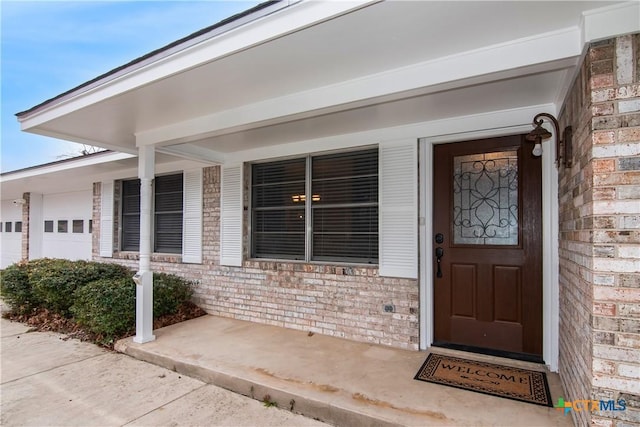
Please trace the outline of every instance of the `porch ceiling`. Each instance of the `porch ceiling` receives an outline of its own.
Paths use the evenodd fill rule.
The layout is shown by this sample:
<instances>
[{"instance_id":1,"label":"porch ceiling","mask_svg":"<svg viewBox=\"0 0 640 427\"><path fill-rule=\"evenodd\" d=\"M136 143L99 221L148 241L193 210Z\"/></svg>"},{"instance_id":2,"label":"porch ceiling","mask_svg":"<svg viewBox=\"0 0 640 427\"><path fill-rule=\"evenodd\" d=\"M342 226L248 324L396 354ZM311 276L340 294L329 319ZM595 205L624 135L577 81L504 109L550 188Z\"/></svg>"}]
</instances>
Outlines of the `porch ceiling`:
<instances>
[{"instance_id":1,"label":"porch ceiling","mask_svg":"<svg viewBox=\"0 0 640 427\"><path fill-rule=\"evenodd\" d=\"M183 56L170 57L144 68L151 69L172 63L170 70L143 80L132 74L118 78L116 84L131 79L130 88L121 91L111 82L20 117L24 130L135 154L137 145L152 144L165 147L166 152L223 163L225 153L254 147L375 128L520 107L561 102L582 50L584 27L583 11L624 2L597 1L511 2L394 2L356 3L337 14L318 15L313 24L268 37L248 48L221 55L203 55L189 63ZM304 1L229 32L225 37L242 39L245 31L280 24L318 5Z\"/></svg>"}]
</instances>

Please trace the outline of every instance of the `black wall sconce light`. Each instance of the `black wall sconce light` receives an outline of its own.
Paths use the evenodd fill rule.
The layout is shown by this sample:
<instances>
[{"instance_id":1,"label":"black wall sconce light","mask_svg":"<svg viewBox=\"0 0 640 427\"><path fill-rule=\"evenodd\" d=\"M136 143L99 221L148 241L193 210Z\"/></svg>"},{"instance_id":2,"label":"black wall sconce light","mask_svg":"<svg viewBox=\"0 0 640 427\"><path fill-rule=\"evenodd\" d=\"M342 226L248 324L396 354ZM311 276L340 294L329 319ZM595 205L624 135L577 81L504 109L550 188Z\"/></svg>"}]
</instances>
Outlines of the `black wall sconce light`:
<instances>
[{"instance_id":1,"label":"black wall sconce light","mask_svg":"<svg viewBox=\"0 0 640 427\"><path fill-rule=\"evenodd\" d=\"M535 143L532 153L535 156L542 156L542 141L550 138L552 134L542 126L545 117L554 125L556 138L556 162L559 166L562 162L565 167L572 167L572 127L568 126L565 128L561 139L560 135L558 120L552 115L548 113L539 113L534 117L533 122L534 130L525 136L525 140Z\"/></svg>"}]
</instances>

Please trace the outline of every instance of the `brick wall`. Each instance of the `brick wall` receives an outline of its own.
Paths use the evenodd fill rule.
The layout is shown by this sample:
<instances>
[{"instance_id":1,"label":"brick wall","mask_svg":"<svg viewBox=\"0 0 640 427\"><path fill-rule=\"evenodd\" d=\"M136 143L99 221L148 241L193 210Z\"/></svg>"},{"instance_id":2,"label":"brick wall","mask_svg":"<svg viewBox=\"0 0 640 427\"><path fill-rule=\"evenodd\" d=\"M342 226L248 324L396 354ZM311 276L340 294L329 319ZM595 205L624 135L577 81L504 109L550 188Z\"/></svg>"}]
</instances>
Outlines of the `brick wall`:
<instances>
[{"instance_id":1,"label":"brick wall","mask_svg":"<svg viewBox=\"0 0 640 427\"><path fill-rule=\"evenodd\" d=\"M626 399L627 411L572 412L578 425L625 426L640 423L640 68L640 34L635 34L592 44L566 101L559 119L562 129L567 125L573 125L573 167L559 169L560 242L560 372L567 394L564 400L585 399Z\"/></svg>"},{"instance_id":2,"label":"brick wall","mask_svg":"<svg viewBox=\"0 0 640 427\"><path fill-rule=\"evenodd\" d=\"M92 204L93 209L92 220L92 258L95 259L100 256L100 237L101 223L100 219L101 203L101 190L102 186L100 182L96 182L98 183L93 183L93 197Z\"/></svg>"},{"instance_id":3,"label":"brick wall","mask_svg":"<svg viewBox=\"0 0 640 427\"><path fill-rule=\"evenodd\" d=\"M378 267L343 266L309 263L245 261L243 267L219 266L220 167L207 167L203 174L203 264L180 264L180 255L152 255L152 269L176 274L197 282L194 300L210 314L345 338L353 340L418 350L418 311L419 289L417 280L378 277ZM120 263L137 269L137 253L114 253L114 258L100 258L94 240L94 259ZM100 188L94 185L94 230L99 230L100 202ZM384 313L383 304L394 304L395 313ZM245 226L249 219L245 216Z\"/></svg>"},{"instance_id":4,"label":"brick wall","mask_svg":"<svg viewBox=\"0 0 640 427\"><path fill-rule=\"evenodd\" d=\"M30 193L25 192L22 197L26 202L22 205L22 221L21 244L21 260L29 260L29 248L30 226Z\"/></svg>"}]
</instances>

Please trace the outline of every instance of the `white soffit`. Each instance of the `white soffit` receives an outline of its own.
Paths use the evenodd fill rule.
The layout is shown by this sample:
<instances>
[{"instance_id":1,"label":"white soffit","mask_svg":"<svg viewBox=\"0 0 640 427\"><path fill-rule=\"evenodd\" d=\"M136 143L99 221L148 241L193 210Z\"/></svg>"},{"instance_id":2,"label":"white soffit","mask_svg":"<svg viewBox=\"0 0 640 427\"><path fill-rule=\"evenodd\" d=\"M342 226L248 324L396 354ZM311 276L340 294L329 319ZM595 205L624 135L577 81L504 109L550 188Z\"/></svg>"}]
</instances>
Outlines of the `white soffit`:
<instances>
[{"instance_id":1,"label":"white soffit","mask_svg":"<svg viewBox=\"0 0 640 427\"><path fill-rule=\"evenodd\" d=\"M215 151L222 154L251 149L261 146L279 145L297 141L313 140L329 136L359 132L371 129L390 127L482 113L488 111L498 111L522 108L531 105L540 105L548 103L559 89L562 83L571 74L569 68L562 68L552 72L535 74L530 76L507 79L485 84L472 85L467 87L420 96L409 97L404 99L331 113L318 115L269 126L264 126L249 130L216 136L190 144Z\"/></svg>"},{"instance_id":2,"label":"white soffit","mask_svg":"<svg viewBox=\"0 0 640 427\"><path fill-rule=\"evenodd\" d=\"M586 11L606 5L611 6L613 2L484 2L312 2L297 4L199 45L59 105L47 108L24 119L23 130L132 152L136 145L182 143L312 116L420 95L412 92L446 85L455 90L456 84L469 85L468 79L484 78L487 83L504 71L527 74L558 71L582 53L585 29L602 14L626 14L628 10L615 4L604 12L582 15ZM548 102L556 102L558 92L549 95ZM208 153L210 161L216 161L216 153ZM291 17L303 19L293 26ZM598 34L618 29L607 27Z\"/></svg>"},{"instance_id":3,"label":"white soffit","mask_svg":"<svg viewBox=\"0 0 640 427\"><path fill-rule=\"evenodd\" d=\"M62 101L40 106L33 114L29 113L22 119L23 129L38 125L116 96L139 90L149 84L156 83L202 66L220 61L287 35L377 1L363 0L349 0L347 1L308 1L300 2L273 14L258 19L175 53L167 57L160 53L160 59L141 68L134 67L130 72L115 79L105 78L102 85L93 85L93 89L86 91L80 89L76 95L70 94ZM191 85L195 81L188 79Z\"/></svg>"}]
</instances>

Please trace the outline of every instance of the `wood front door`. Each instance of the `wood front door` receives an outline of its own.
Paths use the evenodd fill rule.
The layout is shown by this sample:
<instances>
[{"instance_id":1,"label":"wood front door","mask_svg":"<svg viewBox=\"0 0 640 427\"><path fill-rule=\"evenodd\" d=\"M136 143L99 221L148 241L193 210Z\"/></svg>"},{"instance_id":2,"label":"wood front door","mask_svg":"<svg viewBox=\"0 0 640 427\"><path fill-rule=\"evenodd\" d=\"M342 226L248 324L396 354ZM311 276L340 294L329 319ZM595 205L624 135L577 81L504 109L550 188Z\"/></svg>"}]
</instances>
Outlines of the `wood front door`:
<instances>
[{"instance_id":1,"label":"wood front door","mask_svg":"<svg viewBox=\"0 0 640 427\"><path fill-rule=\"evenodd\" d=\"M526 143L523 136L509 136L457 143L436 145L434 149L434 199L433 203L434 231L434 345L500 354L512 357L542 361L542 261L541 158L531 155L532 144Z\"/></svg>"}]
</instances>

